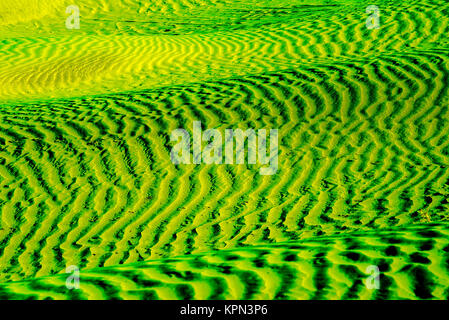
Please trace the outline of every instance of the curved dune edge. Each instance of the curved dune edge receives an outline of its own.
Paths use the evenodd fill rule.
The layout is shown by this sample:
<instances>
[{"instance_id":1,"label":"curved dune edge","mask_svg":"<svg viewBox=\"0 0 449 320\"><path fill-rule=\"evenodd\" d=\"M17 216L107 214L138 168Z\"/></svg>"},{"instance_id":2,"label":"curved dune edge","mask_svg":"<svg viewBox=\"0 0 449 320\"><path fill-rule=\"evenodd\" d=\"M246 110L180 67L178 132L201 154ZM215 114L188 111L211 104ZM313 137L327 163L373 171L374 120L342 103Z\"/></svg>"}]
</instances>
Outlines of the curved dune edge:
<instances>
[{"instance_id":1,"label":"curved dune edge","mask_svg":"<svg viewBox=\"0 0 449 320\"><path fill-rule=\"evenodd\" d=\"M67 289L66 284L67 275L63 274L24 281L0 284L0 297L18 299L213 299L393 299L448 299L449 291L445 284L448 280L449 247L447 240L449 233L449 224L423 224L396 229L317 238L301 241L292 241L273 244L257 244L236 249L214 251L203 254L190 255L110 267L81 270L79 289ZM366 269L374 264L380 269L379 289L369 289L366 284L371 273Z\"/></svg>"},{"instance_id":2,"label":"curved dune edge","mask_svg":"<svg viewBox=\"0 0 449 320\"><path fill-rule=\"evenodd\" d=\"M218 17L232 17L226 4L210 7L193 4L183 10L163 13L166 21L137 4L132 5L119 1L109 4L103 3L93 4L89 1L80 2L79 6L85 9L82 17L88 24L77 30L65 30L63 5L62 1L49 7L49 16L42 17L40 23L19 24L13 21L0 27L5 53L0 56L0 101L6 101L69 97L148 89L156 87L189 83L194 79L204 81L254 74L281 71L292 68L300 69L312 65L322 64L357 63L362 60L367 61L397 53L413 55L416 50L426 50L429 45L440 44L445 38L445 17L437 4L422 9L418 3L413 3L405 14L401 7L385 6L385 29L371 31L364 29L364 21L351 2L338 2L331 5L312 5L308 2L299 1L294 3L279 1L276 6L266 8L262 2L250 10L248 4L242 8L237 5L233 7L234 20L227 31L224 23L218 23ZM137 32L119 27L119 22L102 25L120 11L132 26L159 26L157 30L143 30ZM173 26L183 28L191 18L198 15L197 9L200 17L209 17L194 23L198 29L214 23L221 27L216 30L202 33L173 29ZM36 2L36 7L29 7L30 12L46 12ZM10 14L12 5L5 4L0 9ZM410 32L409 25L416 25L414 32ZM37 36L30 38L27 34L37 32ZM16 25L22 33L16 34ZM27 17L26 10L21 14ZM430 29L434 33L429 37Z\"/></svg>"}]
</instances>

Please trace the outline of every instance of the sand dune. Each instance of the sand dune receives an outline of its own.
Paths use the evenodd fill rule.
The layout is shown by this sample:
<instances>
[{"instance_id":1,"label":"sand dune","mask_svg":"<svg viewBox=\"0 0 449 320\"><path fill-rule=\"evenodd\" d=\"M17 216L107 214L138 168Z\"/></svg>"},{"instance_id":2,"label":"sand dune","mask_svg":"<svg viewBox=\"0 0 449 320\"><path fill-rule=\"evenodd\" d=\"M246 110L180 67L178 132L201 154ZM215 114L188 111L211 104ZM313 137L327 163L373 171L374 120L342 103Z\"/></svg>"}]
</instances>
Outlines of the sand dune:
<instances>
[{"instance_id":1,"label":"sand dune","mask_svg":"<svg viewBox=\"0 0 449 320\"><path fill-rule=\"evenodd\" d=\"M449 202L449 92L448 5L446 1L378 2L382 12L380 29L370 30L365 27L367 1L147 1L77 1L81 11L81 29L68 31L65 27L67 1L26 1L3 1L0 5L0 252L0 299L29 298L219 299L336 299L449 298ZM258 165L173 165L170 159L170 132L177 128L191 129L193 121L201 121L206 128L279 129L279 173L261 177ZM383 273L381 290L371 291L364 286L368 265L379 265ZM67 290L64 271L69 264L82 269L82 290Z\"/></svg>"}]
</instances>

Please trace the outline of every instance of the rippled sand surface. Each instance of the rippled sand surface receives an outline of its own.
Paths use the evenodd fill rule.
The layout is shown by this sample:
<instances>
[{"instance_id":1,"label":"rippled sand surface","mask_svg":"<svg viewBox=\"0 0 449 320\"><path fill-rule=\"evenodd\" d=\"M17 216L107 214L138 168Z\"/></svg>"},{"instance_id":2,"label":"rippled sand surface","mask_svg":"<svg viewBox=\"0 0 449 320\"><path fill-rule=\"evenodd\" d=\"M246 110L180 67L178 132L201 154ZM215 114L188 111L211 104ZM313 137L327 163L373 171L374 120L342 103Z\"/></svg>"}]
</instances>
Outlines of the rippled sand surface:
<instances>
[{"instance_id":1,"label":"rippled sand surface","mask_svg":"<svg viewBox=\"0 0 449 320\"><path fill-rule=\"evenodd\" d=\"M89 0L1 0L0 5L0 299L186 299L449 299L449 2L445 1L376 1L380 11L380 29L366 28L368 1L232 0L168 0L146 1L120 0L97 1ZM170 158L170 132L181 127L190 132L194 121L200 121L206 129L279 129L279 169L274 176L261 176L258 165L174 165ZM66 289L66 266L77 265L81 271L80 290ZM75 3L80 9L80 29L66 29L66 7ZM373 265L380 269L380 288L372 291L366 287L367 267Z\"/></svg>"}]
</instances>

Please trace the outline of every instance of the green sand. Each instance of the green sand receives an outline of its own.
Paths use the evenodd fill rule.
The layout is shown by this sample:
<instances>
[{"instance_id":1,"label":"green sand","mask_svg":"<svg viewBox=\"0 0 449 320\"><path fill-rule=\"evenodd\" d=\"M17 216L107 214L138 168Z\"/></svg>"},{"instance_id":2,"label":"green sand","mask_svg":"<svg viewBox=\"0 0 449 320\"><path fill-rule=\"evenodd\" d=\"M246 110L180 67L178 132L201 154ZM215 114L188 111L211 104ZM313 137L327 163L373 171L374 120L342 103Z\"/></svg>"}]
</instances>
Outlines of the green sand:
<instances>
[{"instance_id":1,"label":"green sand","mask_svg":"<svg viewBox=\"0 0 449 320\"><path fill-rule=\"evenodd\" d=\"M381 12L380 29L368 30L365 25L367 1L118 1L76 1L81 11L81 29L65 29L65 9L71 1L3 1L0 5L0 299L186 299L449 299L449 40L449 4L445 1L376 2ZM170 133L178 127L191 131L193 121L201 121L206 128L279 129L279 169L274 176L259 176L259 165L173 165L170 159ZM81 269L80 290L67 290L65 268L73 264ZM367 266L378 265L381 273L379 290L369 290L365 285Z\"/></svg>"}]
</instances>

